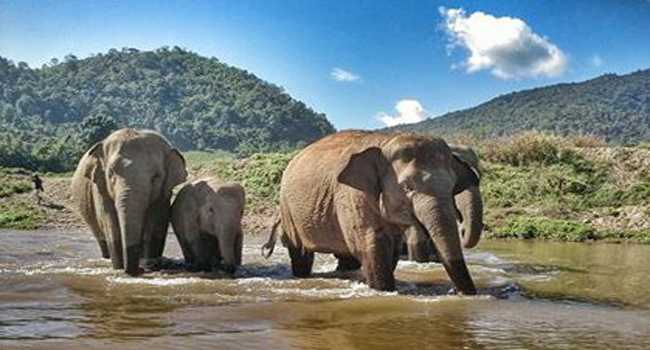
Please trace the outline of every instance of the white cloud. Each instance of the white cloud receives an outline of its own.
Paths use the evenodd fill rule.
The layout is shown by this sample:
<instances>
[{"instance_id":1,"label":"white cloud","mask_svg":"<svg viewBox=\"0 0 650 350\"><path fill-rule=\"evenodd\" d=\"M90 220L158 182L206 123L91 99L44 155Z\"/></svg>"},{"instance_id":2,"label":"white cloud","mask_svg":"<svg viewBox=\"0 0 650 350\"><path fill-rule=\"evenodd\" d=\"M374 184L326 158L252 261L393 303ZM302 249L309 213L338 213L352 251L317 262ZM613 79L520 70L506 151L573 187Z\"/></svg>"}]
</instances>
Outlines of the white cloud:
<instances>
[{"instance_id":1,"label":"white cloud","mask_svg":"<svg viewBox=\"0 0 650 350\"><path fill-rule=\"evenodd\" d=\"M536 34L522 19L510 17L497 17L481 12L475 12L468 16L464 9L448 9L441 7L440 12L444 19L444 28L450 37L450 48L463 47L469 50L470 55L463 65L469 73L487 69L499 79L507 79L530 78L542 76L553 77L561 75L566 69L568 60L565 54L555 45L546 38Z\"/></svg>"},{"instance_id":2,"label":"white cloud","mask_svg":"<svg viewBox=\"0 0 650 350\"><path fill-rule=\"evenodd\" d=\"M596 54L592 56L589 61L592 66L597 67L601 67L604 62L602 58L597 54Z\"/></svg>"},{"instance_id":3,"label":"white cloud","mask_svg":"<svg viewBox=\"0 0 650 350\"><path fill-rule=\"evenodd\" d=\"M419 101L415 100L406 99L399 101L396 105L395 109L398 115L392 116L382 112L377 115L377 117L381 122L387 126L394 126L400 124L406 124L419 122L429 117L428 112L423 108Z\"/></svg>"},{"instance_id":4,"label":"white cloud","mask_svg":"<svg viewBox=\"0 0 650 350\"><path fill-rule=\"evenodd\" d=\"M330 77L335 80L341 82L351 83L352 82L359 82L361 79L361 77L349 71L344 70L340 68L333 68L331 72L330 73Z\"/></svg>"}]
</instances>

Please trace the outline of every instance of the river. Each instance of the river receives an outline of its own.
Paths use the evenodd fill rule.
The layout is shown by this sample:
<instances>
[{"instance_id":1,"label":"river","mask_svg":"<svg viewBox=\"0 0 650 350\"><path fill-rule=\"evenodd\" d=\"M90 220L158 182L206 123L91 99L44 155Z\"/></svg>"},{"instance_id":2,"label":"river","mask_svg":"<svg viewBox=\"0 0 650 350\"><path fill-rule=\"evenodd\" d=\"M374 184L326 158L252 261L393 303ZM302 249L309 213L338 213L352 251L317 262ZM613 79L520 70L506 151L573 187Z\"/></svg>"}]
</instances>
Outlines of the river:
<instances>
[{"instance_id":1,"label":"river","mask_svg":"<svg viewBox=\"0 0 650 350\"><path fill-rule=\"evenodd\" d=\"M434 263L421 264L402 261L397 268L398 291L394 293L377 292L360 283L360 273L335 274L335 261L330 256L317 255L314 278L298 280L291 276L287 251L279 246L270 260L266 260L259 255L262 238L246 238L243 263L234 280L204 273L190 273L182 271L180 251L174 237L170 235L165 255L171 258L163 270L132 279L110 268L109 261L98 258L99 252L91 234L82 232L28 231L0 231L0 349L91 349L95 348L287 349L650 349L650 245L583 244L482 241L478 248L466 251L469 267L479 289L479 296L463 297L446 295L450 285L442 267Z\"/></svg>"}]
</instances>

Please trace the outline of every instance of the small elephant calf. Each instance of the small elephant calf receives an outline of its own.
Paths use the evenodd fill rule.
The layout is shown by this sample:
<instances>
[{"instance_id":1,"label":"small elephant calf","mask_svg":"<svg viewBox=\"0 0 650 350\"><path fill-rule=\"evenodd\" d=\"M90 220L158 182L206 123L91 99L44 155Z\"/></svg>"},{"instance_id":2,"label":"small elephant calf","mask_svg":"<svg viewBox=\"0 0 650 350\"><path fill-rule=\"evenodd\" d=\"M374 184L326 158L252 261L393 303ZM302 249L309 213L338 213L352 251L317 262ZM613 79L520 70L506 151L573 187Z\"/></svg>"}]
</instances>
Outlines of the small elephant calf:
<instances>
[{"instance_id":1,"label":"small elephant calf","mask_svg":"<svg viewBox=\"0 0 650 350\"><path fill-rule=\"evenodd\" d=\"M215 267L232 275L241 264L243 235L241 222L245 205L245 192L242 186L236 183L224 183L212 178L205 178L186 183L182 186L173 204L171 222L174 230L183 252L186 264L190 270L201 271L210 271Z\"/></svg>"}]
</instances>

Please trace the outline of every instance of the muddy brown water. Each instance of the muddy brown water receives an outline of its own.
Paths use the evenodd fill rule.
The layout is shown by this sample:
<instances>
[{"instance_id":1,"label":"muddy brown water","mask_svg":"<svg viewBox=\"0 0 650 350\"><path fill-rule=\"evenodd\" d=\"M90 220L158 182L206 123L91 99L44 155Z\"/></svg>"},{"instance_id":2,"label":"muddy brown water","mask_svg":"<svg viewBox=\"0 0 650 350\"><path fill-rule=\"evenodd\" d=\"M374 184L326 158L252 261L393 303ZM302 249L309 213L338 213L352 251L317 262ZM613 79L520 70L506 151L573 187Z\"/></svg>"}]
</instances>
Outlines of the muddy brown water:
<instances>
[{"instance_id":1,"label":"muddy brown water","mask_svg":"<svg viewBox=\"0 0 650 350\"><path fill-rule=\"evenodd\" d=\"M538 243L485 241L466 255L481 295L473 297L447 296L450 285L441 265L400 262L397 270L398 292L384 293L371 290L361 282L359 273L344 275L332 273L336 262L327 255L318 255L313 278L299 280L291 276L286 249L279 247L269 261L259 255L261 239L248 239L245 245L244 262L235 279L226 279L212 274L184 272L180 252L173 236L169 237L165 255L171 258L161 271L150 273L140 278L131 278L111 269L108 261L98 258L99 253L91 234L83 232L20 231L0 231L0 348L75 349L109 348L276 349L650 349L650 246L634 245Z\"/></svg>"}]
</instances>

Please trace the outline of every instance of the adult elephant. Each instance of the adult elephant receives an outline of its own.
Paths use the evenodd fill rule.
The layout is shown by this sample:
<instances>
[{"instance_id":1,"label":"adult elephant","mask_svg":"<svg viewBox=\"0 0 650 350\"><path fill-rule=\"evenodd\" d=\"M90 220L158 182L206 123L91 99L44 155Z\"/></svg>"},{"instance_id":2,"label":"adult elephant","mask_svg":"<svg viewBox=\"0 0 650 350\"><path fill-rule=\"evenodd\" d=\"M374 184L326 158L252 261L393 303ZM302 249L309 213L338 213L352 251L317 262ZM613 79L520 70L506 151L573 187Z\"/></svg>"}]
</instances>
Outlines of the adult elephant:
<instances>
[{"instance_id":1,"label":"adult elephant","mask_svg":"<svg viewBox=\"0 0 650 350\"><path fill-rule=\"evenodd\" d=\"M97 239L104 258L110 258L114 269L123 269L128 275L136 275L140 273L139 258L152 259L160 257L163 251L169 222L170 199L173 187L184 181L187 175L184 158L162 135L150 130L120 129L91 147L80 160L72 180L72 194L79 212Z\"/></svg>"},{"instance_id":2,"label":"adult elephant","mask_svg":"<svg viewBox=\"0 0 650 350\"><path fill-rule=\"evenodd\" d=\"M186 264L191 270L211 271L213 267L217 267L232 275L241 264L243 235L241 223L245 205L245 191L242 186L236 183L222 183L215 179L200 179L184 184L181 188L172 206L172 225L183 252Z\"/></svg>"},{"instance_id":3,"label":"adult elephant","mask_svg":"<svg viewBox=\"0 0 650 350\"><path fill-rule=\"evenodd\" d=\"M438 250L441 260L457 291L464 294L475 294L475 287L464 260L457 228L453 194L457 180L452 163L453 156L449 146L441 139L409 134L362 132L341 132L326 137L308 146L292 159L282 176L280 193L281 237L290 254L293 274L298 277L307 277L311 272L315 252L336 254L341 265L353 265L357 260L361 264L366 282L370 287L381 290L395 290L394 272L405 227L416 225L430 236ZM265 248L273 248L267 244Z\"/></svg>"},{"instance_id":4,"label":"adult elephant","mask_svg":"<svg viewBox=\"0 0 650 350\"><path fill-rule=\"evenodd\" d=\"M455 201L457 212L457 218L460 223L460 232L463 248L472 248L479 242L483 228L483 203L480 188L480 182L481 174L478 156L474 150L465 146L450 146L453 156L452 167L457 179L454 187ZM414 226L406 230L406 237L405 244L408 251L409 260L424 262L435 260L435 248L427 233L415 226Z\"/></svg>"}]
</instances>

